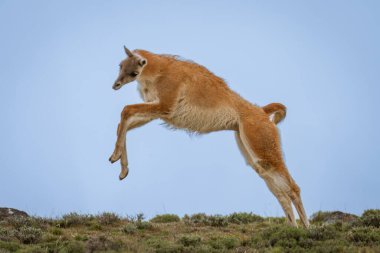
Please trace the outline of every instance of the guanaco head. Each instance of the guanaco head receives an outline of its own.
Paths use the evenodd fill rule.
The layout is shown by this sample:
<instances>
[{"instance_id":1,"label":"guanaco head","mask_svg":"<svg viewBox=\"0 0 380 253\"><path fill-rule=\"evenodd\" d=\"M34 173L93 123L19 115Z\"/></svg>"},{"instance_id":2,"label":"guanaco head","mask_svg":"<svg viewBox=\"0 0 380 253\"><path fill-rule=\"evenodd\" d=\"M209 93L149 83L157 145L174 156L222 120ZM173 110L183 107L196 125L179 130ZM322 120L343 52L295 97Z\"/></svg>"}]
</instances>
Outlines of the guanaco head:
<instances>
[{"instance_id":1,"label":"guanaco head","mask_svg":"<svg viewBox=\"0 0 380 253\"><path fill-rule=\"evenodd\" d=\"M143 68L147 63L147 60L139 55L131 52L131 51L124 46L125 53L127 54L127 58L120 63L119 65L120 69L119 71L119 75L115 82L112 89L116 90L120 89L123 85L131 82L137 79L137 78L140 74Z\"/></svg>"}]
</instances>

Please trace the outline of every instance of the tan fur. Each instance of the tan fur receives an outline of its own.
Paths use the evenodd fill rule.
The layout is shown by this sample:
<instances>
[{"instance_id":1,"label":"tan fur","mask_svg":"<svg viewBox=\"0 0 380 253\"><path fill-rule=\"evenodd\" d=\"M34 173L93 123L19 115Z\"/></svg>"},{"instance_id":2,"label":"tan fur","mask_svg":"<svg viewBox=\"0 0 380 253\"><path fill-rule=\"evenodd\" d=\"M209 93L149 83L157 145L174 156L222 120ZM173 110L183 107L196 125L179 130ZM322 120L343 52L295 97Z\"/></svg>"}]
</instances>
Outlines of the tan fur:
<instances>
[{"instance_id":1,"label":"tan fur","mask_svg":"<svg viewBox=\"0 0 380 253\"><path fill-rule=\"evenodd\" d=\"M176 56L155 54L144 50L136 50L132 52L125 48L128 57L121 62L119 76L115 82L113 89L120 89L124 84L137 80L139 84L139 91L144 103L126 106L123 110L121 116L121 121L118 128L118 136L114 151L110 158L111 163L121 159L122 170L118 178L123 179L128 175L128 164L126 150L126 135L127 131L145 124L157 118L164 120L171 127L198 133L206 133L222 130L232 130L236 132L236 139L240 150L248 163L265 181L268 187L278 200L283 209L290 224L296 226L296 222L291 204L294 203L302 223L306 228L309 224L302 204L299 188L289 173L283 160L278 132L275 124L283 120L286 114L286 107L279 103L272 103L261 108L248 102L228 87L224 80L218 77L202 66L190 61L183 60Z\"/></svg>"}]
</instances>

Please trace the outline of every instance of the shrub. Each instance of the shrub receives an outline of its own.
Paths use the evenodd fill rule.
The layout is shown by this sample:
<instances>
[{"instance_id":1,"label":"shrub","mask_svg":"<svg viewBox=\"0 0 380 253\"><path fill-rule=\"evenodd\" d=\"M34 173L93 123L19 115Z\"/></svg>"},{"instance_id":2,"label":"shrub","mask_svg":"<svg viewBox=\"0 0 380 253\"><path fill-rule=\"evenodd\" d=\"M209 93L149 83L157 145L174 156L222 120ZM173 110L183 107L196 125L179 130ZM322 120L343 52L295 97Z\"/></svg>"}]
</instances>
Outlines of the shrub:
<instances>
[{"instance_id":1,"label":"shrub","mask_svg":"<svg viewBox=\"0 0 380 253\"><path fill-rule=\"evenodd\" d=\"M91 222L90 229L92 230L101 231L103 229L102 225L101 225L96 221L92 223Z\"/></svg>"},{"instance_id":2,"label":"shrub","mask_svg":"<svg viewBox=\"0 0 380 253\"><path fill-rule=\"evenodd\" d=\"M137 229L143 230L145 229L150 230L148 229L153 229L153 225L149 222L143 221L139 221L141 222L136 222L136 225Z\"/></svg>"},{"instance_id":3,"label":"shrub","mask_svg":"<svg viewBox=\"0 0 380 253\"><path fill-rule=\"evenodd\" d=\"M323 241L336 238L338 235L337 230L336 232L335 226L320 226L318 227L313 227L308 230L307 231L307 237L313 240L319 241Z\"/></svg>"},{"instance_id":4,"label":"shrub","mask_svg":"<svg viewBox=\"0 0 380 253\"><path fill-rule=\"evenodd\" d=\"M158 215L151 219L150 221L156 223L164 223L179 222L180 220L179 216L174 214L164 214L162 215Z\"/></svg>"},{"instance_id":5,"label":"shrub","mask_svg":"<svg viewBox=\"0 0 380 253\"><path fill-rule=\"evenodd\" d=\"M194 214L189 217L188 215L186 218L188 217L188 221L189 223L198 224L206 224L208 222L208 218L206 214L202 213L196 213L198 214Z\"/></svg>"},{"instance_id":6,"label":"shrub","mask_svg":"<svg viewBox=\"0 0 380 253\"><path fill-rule=\"evenodd\" d=\"M210 225L216 227L224 227L228 225L228 220L225 216L217 215L213 215L208 217L208 223L205 225Z\"/></svg>"},{"instance_id":7,"label":"shrub","mask_svg":"<svg viewBox=\"0 0 380 253\"><path fill-rule=\"evenodd\" d=\"M260 222L264 220L261 216L256 215L252 213L247 213L244 212L240 213L234 213L228 216L228 221L232 223L239 224L246 224L256 222Z\"/></svg>"},{"instance_id":8,"label":"shrub","mask_svg":"<svg viewBox=\"0 0 380 253\"><path fill-rule=\"evenodd\" d=\"M142 213L140 213L136 215L136 221L139 222L143 221L145 218L144 214Z\"/></svg>"},{"instance_id":9,"label":"shrub","mask_svg":"<svg viewBox=\"0 0 380 253\"><path fill-rule=\"evenodd\" d=\"M213 215L207 216L206 214L202 213L197 213L199 214L194 214L191 216L185 215L183 219L186 224L206 225L218 227L228 226L228 218L224 216L220 215Z\"/></svg>"},{"instance_id":10,"label":"shrub","mask_svg":"<svg viewBox=\"0 0 380 253\"><path fill-rule=\"evenodd\" d=\"M232 249L238 246L239 245L239 241L237 238L233 237L226 236L224 237L217 237L211 238L208 242L208 243L212 248L220 250L225 249Z\"/></svg>"},{"instance_id":11,"label":"shrub","mask_svg":"<svg viewBox=\"0 0 380 253\"><path fill-rule=\"evenodd\" d=\"M355 215L338 211L334 211L330 212L329 211L325 212L320 211L315 213L311 216L311 222L314 223L319 223L332 224L338 222L347 222L352 223L357 221L358 219L359 218Z\"/></svg>"},{"instance_id":12,"label":"shrub","mask_svg":"<svg viewBox=\"0 0 380 253\"><path fill-rule=\"evenodd\" d=\"M369 209L364 212L361 217L361 223L366 226L371 226L379 228L380 226L380 209Z\"/></svg>"},{"instance_id":13,"label":"shrub","mask_svg":"<svg viewBox=\"0 0 380 253\"><path fill-rule=\"evenodd\" d=\"M90 253L94 252L103 251L118 251L122 247L122 243L119 241L116 242L111 240L105 236L103 235L99 235L101 236L94 237L88 240L86 244L86 252L90 252Z\"/></svg>"},{"instance_id":14,"label":"shrub","mask_svg":"<svg viewBox=\"0 0 380 253\"><path fill-rule=\"evenodd\" d=\"M146 243L148 246L148 247L152 248L158 253L178 253L183 252L183 247L182 245L178 245L172 242L160 237L154 237L147 240Z\"/></svg>"},{"instance_id":15,"label":"shrub","mask_svg":"<svg viewBox=\"0 0 380 253\"><path fill-rule=\"evenodd\" d=\"M11 240L13 235L12 231L8 230L4 228L0 227L0 241L9 241Z\"/></svg>"},{"instance_id":16,"label":"shrub","mask_svg":"<svg viewBox=\"0 0 380 253\"><path fill-rule=\"evenodd\" d=\"M103 213L97 217L101 225L111 225L120 222L121 219L120 218L117 214L109 212L105 212Z\"/></svg>"},{"instance_id":17,"label":"shrub","mask_svg":"<svg viewBox=\"0 0 380 253\"><path fill-rule=\"evenodd\" d=\"M293 227L287 226L271 226L271 227L264 229L259 233L254 235L252 239L252 244L260 248L271 247L278 246L286 248L292 248L297 247L298 243L302 243L306 245L309 244L306 240L307 238L305 230Z\"/></svg>"},{"instance_id":18,"label":"shrub","mask_svg":"<svg viewBox=\"0 0 380 253\"><path fill-rule=\"evenodd\" d=\"M15 237L25 244L30 244L39 242L42 236L42 232L41 229L36 228L32 227L23 227L15 231Z\"/></svg>"},{"instance_id":19,"label":"shrub","mask_svg":"<svg viewBox=\"0 0 380 253\"><path fill-rule=\"evenodd\" d=\"M22 228L23 227L29 227L34 225L33 219L29 217L21 216L12 216L7 219L7 223L11 225L13 228L18 229Z\"/></svg>"},{"instance_id":20,"label":"shrub","mask_svg":"<svg viewBox=\"0 0 380 253\"><path fill-rule=\"evenodd\" d=\"M349 241L353 242L360 245L371 245L375 244L376 245L380 245L380 230L375 228L367 227L356 227L358 228L353 228L348 234L347 236Z\"/></svg>"},{"instance_id":21,"label":"shrub","mask_svg":"<svg viewBox=\"0 0 380 253\"><path fill-rule=\"evenodd\" d=\"M310 252L323 253L334 253L334 252L338 253L342 252L346 253L362 253L373 252L373 251L362 249L364 250L359 250L358 248L350 246L351 247L347 247L346 242L347 241L341 240L333 240L331 241L327 240L322 243L313 245L312 249L307 251L306 252L312 251ZM304 250L299 251L301 252L305 252L306 251Z\"/></svg>"},{"instance_id":22,"label":"shrub","mask_svg":"<svg viewBox=\"0 0 380 253\"><path fill-rule=\"evenodd\" d=\"M137 229L137 226L136 225L132 223L129 223L126 225L121 229L123 233L129 234L133 234L136 233Z\"/></svg>"},{"instance_id":23,"label":"shrub","mask_svg":"<svg viewBox=\"0 0 380 253\"><path fill-rule=\"evenodd\" d=\"M47 243L51 242L55 242L55 241L59 240L59 237L56 236L49 233L44 233L42 236L41 242Z\"/></svg>"},{"instance_id":24,"label":"shrub","mask_svg":"<svg viewBox=\"0 0 380 253\"><path fill-rule=\"evenodd\" d=\"M62 235L63 234L63 230L57 227L53 227L50 229L50 233L54 235Z\"/></svg>"},{"instance_id":25,"label":"shrub","mask_svg":"<svg viewBox=\"0 0 380 253\"><path fill-rule=\"evenodd\" d=\"M71 242L67 242L59 251L59 253L81 253L85 252L85 247L83 243L82 242L74 241L69 241Z\"/></svg>"},{"instance_id":26,"label":"shrub","mask_svg":"<svg viewBox=\"0 0 380 253\"><path fill-rule=\"evenodd\" d=\"M78 235L77 233L74 237L75 240L78 241L87 241L89 239L87 235L80 233Z\"/></svg>"},{"instance_id":27,"label":"shrub","mask_svg":"<svg viewBox=\"0 0 380 253\"><path fill-rule=\"evenodd\" d=\"M0 252L15 252L20 249L20 245L17 243L13 242L9 242L1 241L0 239Z\"/></svg>"},{"instance_id":28,"label":"shrub","mask_svg":"<svg viewBox=\"0 0 380 253\"><path fill-rule=\"evenodd\" d=\"M46 229L50 226L54 224L55 221L51 218L37 217L28 217L31 219L34 226L42 229Z\"/></svg>"},{"instance_id":29,"label":"shrub","mask_svg":"<svg viewBox=\"0 0 380 253\"><path fill-rule=\"evenodd\" d=\"M59 226L66 227L70 227L77 226L86 225L90 224L90 221L93 220L93 216L89 215L81 215L77 213L73 212L65 215L63 215L62 219L59 223Z\"/></svg>"},{"instance_id":30,"label":"shrub","mask_svg":"<svg viewBox=\"0 0 380 253\"><path fill-rule=\"evenodd\" d=\"M53 220L48 218L33 217L27 216L11 216L6 219L5 222L12 226L12 227L16 229L20 229L22 227L33 227L43 229L45 230L46 228L52 224L53 224Z\"/></svg>"},{"instance_id":31,"label":"shrub","mask_svg":"<svg viewBox=\"0 0 380 253\"><path fill-rule=\"evenodd\" d=\"M200 244L201 240L202 239L198 236L182 236L179 240L179 241L183 246L187 247L192 246L196 246Z\"/></svg>"}]
</instances>

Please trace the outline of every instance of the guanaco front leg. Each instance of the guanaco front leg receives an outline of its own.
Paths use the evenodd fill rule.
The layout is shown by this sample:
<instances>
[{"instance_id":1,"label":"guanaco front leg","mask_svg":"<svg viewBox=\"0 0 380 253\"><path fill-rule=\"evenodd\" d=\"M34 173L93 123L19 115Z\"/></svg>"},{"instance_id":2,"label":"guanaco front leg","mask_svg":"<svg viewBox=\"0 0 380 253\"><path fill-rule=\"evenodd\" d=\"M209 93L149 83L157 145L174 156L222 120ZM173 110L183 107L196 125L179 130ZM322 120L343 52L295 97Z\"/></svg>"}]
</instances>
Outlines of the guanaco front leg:
<instances>
[{"instance_id":1,"label":"guanaco front leg","mask_svg":"<svg viewBox=\"0 0 380 253\"><path fill-rule=\"evenodd\" d=\"M115 145L115 149L109 160L113 163L120 159L121 159L121 172L119 176L120 180L124 179L128 174L128 164L126 148L126 135L127 131L141 126L159 117L161 113L160 112L160 105L156 103L145 103L143 104L129 105L124 108L121 114L121 121L118 127L117 136L117 140Z\"/></svg>"},{"instance_id":2,"label":"guanaco front leg","mask_svg":"<svg viewBox=\"0 0 380 253\"><path fill-rule=\"evenodd\" d=\"M120 160L121 166L121 171L119 177L120 180L124 179L128 174L129 173L128 164L127 154L126 145L126 139L125 137L121 156ZM148 118L145 120L141 119L137 120L130 125L127 130L128 131L141 126L145 124L150 122L153 119Z\"/></svg>"},{"instance_id":3,"label":"guanaco front leg","mask_svg":"<svg viewBox=\"0 0 380 253\"><path fill-rule=\"evenodd\" d=\"M121 180L125 178L127 176L129 172L128 165L127 153L126 148L126 138L124 141L124 146L122 150L121 159L121 171L119 175L119 179ZM117 130L117 137L120 133L121 125L119 122Z\"/></svg>"}]
</instances>

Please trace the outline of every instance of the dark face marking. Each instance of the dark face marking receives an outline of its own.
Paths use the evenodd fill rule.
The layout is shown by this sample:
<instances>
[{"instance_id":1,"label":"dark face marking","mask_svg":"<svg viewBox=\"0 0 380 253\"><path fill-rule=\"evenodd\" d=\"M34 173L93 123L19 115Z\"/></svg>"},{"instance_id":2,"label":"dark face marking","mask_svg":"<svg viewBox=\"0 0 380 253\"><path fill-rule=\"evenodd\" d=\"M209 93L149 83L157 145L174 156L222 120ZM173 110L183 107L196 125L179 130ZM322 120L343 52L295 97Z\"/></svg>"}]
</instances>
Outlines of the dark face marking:
<instances>
[{"instance_id":1,"label":"dark face marking","mask_svg":"<svg viewBox=\"0 0 380 253\"><path fill-rule=\"evenodd\" d=\"M129 74L131 77L135 77L140 73L138 71L135 71Z\"/></svg>"}]
</instances>

